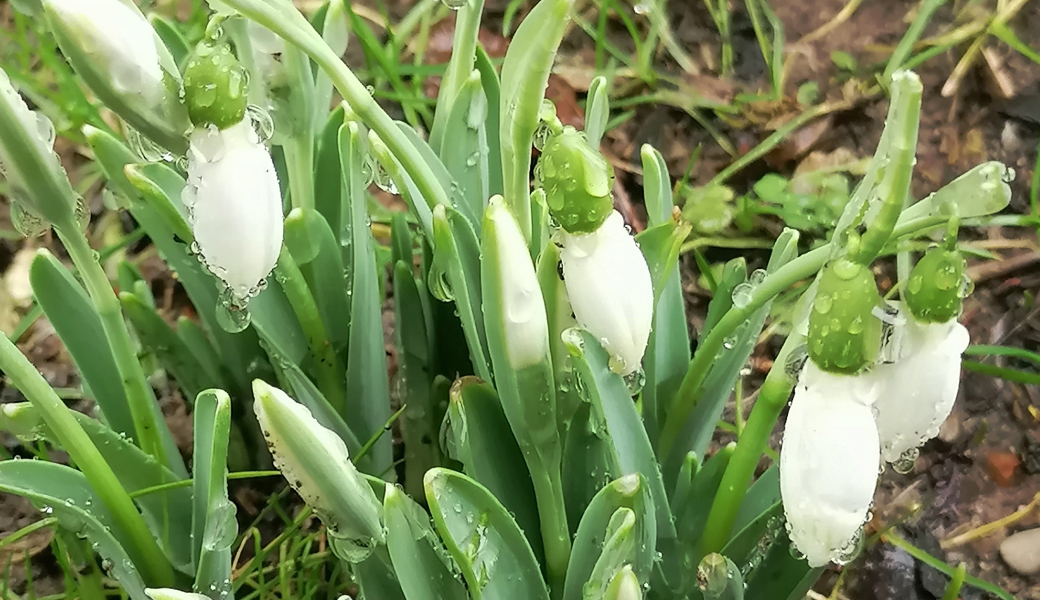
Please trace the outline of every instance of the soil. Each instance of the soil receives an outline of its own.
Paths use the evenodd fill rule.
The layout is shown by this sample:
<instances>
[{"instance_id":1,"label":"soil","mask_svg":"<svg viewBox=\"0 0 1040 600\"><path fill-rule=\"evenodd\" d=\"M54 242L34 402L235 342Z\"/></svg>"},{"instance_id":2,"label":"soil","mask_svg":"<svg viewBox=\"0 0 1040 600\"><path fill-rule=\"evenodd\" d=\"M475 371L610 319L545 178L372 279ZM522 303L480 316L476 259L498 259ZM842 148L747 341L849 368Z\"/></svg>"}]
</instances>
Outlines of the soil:
<instances>
[{"instance_id":1,"label":"soil","mask_svg":"<svg viewBox=\"0 0 1040 600\"><path fill-rule=\"evenodd\" d=\"M902 475L890 469L881 476L868 533L895 527L899 535L950 564L965 563L968 573L1000 586L1021 600L1040 600L1040 579L1012 574L997 554L1000 541L1015 531L1040 525L1040 511L992 534L952 547L944 541L1015 512L1040 492L1040 389L965 371L958 403L938 438L925 445L911 472ZM1027 214L1040 120L1040 67L994 39L986 44L987 64L970 68L950 95L942 93L965 47L942 53L916 69L925 87L913 192L921 198L982 161L998 159L1016 170L1010 214ZM737 155L746 152L803 109L793 99L802 83L813 82L824 100L848 98L850 73L836 67L832 52L849 53L860 66L885 62L913 19L920 3L900 0L864 1L848 19L812 41L800 41L840 14L846 0L772 0L770 4L783 25L790 64L782 102L762 103L729 121L701 112L732 144ZM966 304L963 320L976 344L1000 344L1040 351L1040 321L1035 298L1040 289L1040 260L1035 229L992 226L966 234L997 259L970 263L977 288ZM617 170L617 204L637 230L644 222L638 148L647 142L662 150L674 178L682 177L694 147L703 149L689 179L693 186L705 183L734 160L690 114L674 106L640 105L629 120L607 134L602 148ZM732 3L734 75L725 79L716 76L722 42L702 2L671 1L668 15L678 42L700 68L699 74L683 74L667 55L656 57L655 64L705 97L728 101L737 94L767 91L768 79L751 23L740 3ZM846 152L855 157L870 157L879 137L888 103L878 94L862 94L842 108L806 125L775 150L744 169L727 182L740 195L768 171L789 175L812 153ZM947 579L890 544L874 543L849 566L828 570L814 592L827 596L841 577L840 597L856 600L932 600L942 595ZM550 92L564 121L580 125L582 100L595 67L595 48L587 35L574 30L561 48ZM0 566L12 565L8 585L16 593L26 593L26 554L36 595L53 593L65 587L44 530L0 551ZM54 386L75 388L78 382L74 368L44 319L19 340L22 348ZM25 246L61 248L47 237L29 242L0 241L0 266L8 283L0 297L3 324L24 312L27 298L15 298L20 268L15 254ZM150 259L143 269L168 317L185 311L183 295L161 265ZM40 518L21 498L0 494L0 538ZM692 330L700 328L710 297L697 283L697 267L690 256L682 267ZM483 42L492 54L501 55L506 43L499 34L508 0L487 0ZM1040 49L1040 12L1033 2L1009 22L1026 45ZM923 33L923 40L961 25L953 19L962 2L940 7ZM450 50L451 21L436 25L430 37L429 62L443 61ZM167 393L170 419L186 449L190 447L190 422L181 405ZM747 255L751 269L764 265L765 251L715 249L705 255L711 263ZM269 489L236 483L234 496L246 505L263 506ZM756 351L752 382L769 368L776 345L766 339ZM627 51L632 42L616 18L608 21L610 42ZM780 229L777 221L760 218L754 225L766 237ZM392 18L401 16L414 1L394 0L388 3ZM6 453L25 454L16 439L2 437ZM4 389L0 402L21 401L16 390ZM965 587L961 598L985 598L983 594ZM71 163L82 163L72 147L63 148ZM1026 368L1009 359L990 363ZM426 93L436 94L436 80L430 80ZM353 43L348 62L360 59ZM628 96L646 91L633 83ZM102 211L95 198L95 225ZM0 228L12 229L4 213Z\"/></svg>"}]
</instances>

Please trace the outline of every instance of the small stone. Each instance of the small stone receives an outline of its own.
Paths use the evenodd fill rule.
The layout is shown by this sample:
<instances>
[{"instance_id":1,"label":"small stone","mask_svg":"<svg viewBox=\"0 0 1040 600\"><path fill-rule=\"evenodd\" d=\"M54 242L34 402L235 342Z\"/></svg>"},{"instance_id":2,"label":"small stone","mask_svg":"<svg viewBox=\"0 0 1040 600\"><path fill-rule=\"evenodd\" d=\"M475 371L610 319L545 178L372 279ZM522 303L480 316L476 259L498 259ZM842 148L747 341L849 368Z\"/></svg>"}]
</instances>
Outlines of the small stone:
<instances>
[{"instance_id":1,"label":"small stone","mask_svg":"<svg viewBox=\"0 0 1040 600\"><path fill-rule=\"evenodd\" d=\"M1017 478L1018 467L1021 461L1013 452L991 452L986 455L986 469L990 477L1001 487L1008 487L1013 486Z\"/></svg>"},{"instance_id":2,"label":"small stone","mask_svg":"<svg viewBox=\"0 0 1040 600\"><path fill-rule=\"evenodd\" d=\"M1022 575L1032 575L1040 573L1040 527L1019 532L1005 539L999 547L1000 555L1010 568Z\"/></svg>"}]
</instances>

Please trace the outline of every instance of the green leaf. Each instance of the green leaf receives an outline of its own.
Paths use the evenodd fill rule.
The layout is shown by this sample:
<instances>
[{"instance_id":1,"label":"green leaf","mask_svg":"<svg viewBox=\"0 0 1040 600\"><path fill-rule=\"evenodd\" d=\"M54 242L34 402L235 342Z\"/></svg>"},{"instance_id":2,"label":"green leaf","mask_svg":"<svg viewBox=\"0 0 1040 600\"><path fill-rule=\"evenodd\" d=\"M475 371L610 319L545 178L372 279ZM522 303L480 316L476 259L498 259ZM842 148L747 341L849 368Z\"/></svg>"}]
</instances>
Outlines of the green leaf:
<instances>
[{"instance_id":1,"label":"green leaf","mask_svg":"<svg viewBox=\"0 0 1040 600\"><path fill-rule=\"evenodd\" d=\"M197 566L194 589L215 600L233 600L231 581L232 571L232 546L238 533L235 505L228 500L227 479L227 459L231 420L230 398L225 391L210 389L199 394L194 403L194 467L192 495L192 555Z\"/></svg>"},{"instance_id":2,"label":"green leaf","mask_svg":"<svg viewBox=\"0 0 1040 600\"><path fill-rule=\"evenodd\" d=\"M897 227L914 219L928 216L939 217L958 216L962 219L984 216L999 212L1008 206L1011 196L1010 182L1014 180L1014 171L998 161L990 161L974 167L937 191L903 211L895 227Z\"/></svg>"},{"instance_id":3,"label":"green leaf","mask_svg":"<svg viewBox=\"0 0 1040 600\"><path fill-rule=\"evenodd\" d=\"M387 547L402 590L408 600L465 600L467 596L465 588L454 573L453 561L431 526L430 519L423 509L410 498L393 486L387 484L384 498L384 517L387 530Z\"/></svg>"},{"instance_id":4,"label":"green leaf","mask_svg":"<svg viewBox=\"0 0 1040 600\"><path fill-rule=\"evenodd\" d=\"M170 373L177 382L187 399L195 398L202 390L219 385L219 380L212 379L197 357L196 351L188 346L146 301L131 293L123 292L119 296L125 314L130 320L141 339L142 345L155 354L163 368Z\"/></svg>"},{"instance_id":5,"label":"green leaf","mask_svg":"<svg viewBox=\"0 0 1040 600\"><path fill-rule=\"evenodd\" d=\"M489 151L486 129L488 101L483 89L479 72L473 71L460 88L446 123L447 130L452 134L441 149L440 156L462 198L458 208L469 220L479 235L485 205L490 196L488 184L488 161Z\"/></svg>"},{"instance_id":6,"label":"green leaf","mask_svg":"<svg viewBox=\"0 0 1040 600\"><path fill-rule=\"evenodd\" d=\"M75 533L84 535L95 545L98 553L111 564L113 575L133 600L149 600L144 592L145 584L132 556L124 549L128 538L90 487L86 479L80 472L62 465L41 461L2 461L0 465L0 491L27 497L37 506L47 509L58 518L61 525Z\"/></svg>"},{"instance_id":7,"label":"green leaf","mask_svg":"<svg viewBox=\"0 0 1040 600\"><path fill-rule=\"evenodd\" d=\"M438 207L433 213L433 228L435 245L434 258L434 267L430 274L430 286L436 297L438 288L444 300L454 300L465 334L474 370L485 381L492 381L491 365L484 319L482 313L481 256L480 243L475 231L467 220L456 210L446 207ZM442 282L442 277L447 283L446 288Z\"/></svg>"},{"instance_id":8,"label":"green leaf","mask_svg":"<svg viewBox=\"0 0 1040 600\"><path fill-rule=\"evenodd\" d=\"M574 0L541 0L532 10L517 29L511 41L502 66L500 110L500 138L505 196L526 237L530 238L532 225L530 199L531 147L549 76L557 50L569 22L569 14Z\"/></svg>"},{"instance_id":9,"label":"green leaf","mask_svg":"<svg viewBox=\"0 0 1040 600\"><path fill-rule=\"evenodd\" d=\"M503 175L500 135L501 91L497 72L485 50L478 45L476 52L475 68L480 72L481 82L487 102L487 111L485 126L489 151L488 160L488 188L489 197L503 193Z\"/></svg>"},{"instance_id":10,"label":"green leaf","mask_svg":"<svg viewBox=\"0 0 1040 600\"><path fill-rule=\"evenodd\" d=\"M607 129L610 114L609 99L609 87L606 78L602 76L597 76L591 82L586 99L585 132L589 145L595 149L599 148L603 136Z\"/></svg>"},{"instance_id":11,"label":"green leaf","mask_svg":"<svg viewBox=\"0 0 1040 600\"><path fill-rule=\"evenodd\" d=\"M645 478L638 474L631 474L613 481L601 489L592 500L581 519L575 537L562 600L583 600L592 590L602 594L614 573L628 563L640 581L648 582L655 559L657 535L653 501ZM624 526L616 522L620 513Z\"/></svg>"},{"instance_id":12,"label":"green leaf","mask_svg":"<svg viewBox=\"0 0 1040 600\"><path fill-rule=\"evenodd\" d=\"M189 55L191 50L187 41L181 33L178 23L168 19L155 12L150 12L147 17L153 28L169 51L175 63L182 68Z\"/></svg>"},{"instance_id":13,"label":"green leaf","mask_svg":"<svg viewBox=\"0 0 1040 600\"><path fill-rule=\"evenodd\" d=\"M410 494L417 497L421 493L423 476L428 469L441 464L441 455L437 440L441 411L433 405L431 393L430 333L427 329L428 321L412 262L397 260L392 275L395 320L394 335L398 363L397 384L402 388L401 397L406 404L401 423L401 431L404 442L405 464L405 485ZM407 236L407 227L402 217L395 219L392 234L395 242L399 244L402 228ZM408 261L412 259L409 238Z\"/></svg>"},{"instance_id":14,"label":"green leaf","mask_svg":"<svg viewBox=\"0 0 1040 600\"><path fill-rule=\"evenodd\" d=\"M613 460L616 470L614 477L636 473L640 474L646 479L655 508L658 538L670 539L675 537L675 529L660 471L655 456L627 387L621 376L611 371L608 366L608 355L596 338L585 330L574 328L564 333L566 343L592 406L591 426L593 430L604 434L613 455Z\"/></svg>"},{"instance_id":15,"label":"green leaf","mask_svg":"<svg viewBox=\"0 0 1040 600\"><path fill-rule=\"evenodd\" d=\"M350 322L346 384L347 407L344 415L360 438L368 439L382 428L390 416L389 386L383 337L381 289L383 275L376 263L375 246L370 227L362 168L363 160L360 128L356 122L348 122L339 129L341 170L349 204L350 255L344 264L349 270ZM393 460L390 436L383 436L370 451L375 472L379 473L391 466Z\"/></svg>"},{"instance_id":16,"label":"green leaf","mask_svg":"<svg viewBox=\"0 0 1040 600\"><path fill-rule=\"evenodd\" d=\"M339 131L344 122L345 108L340 104L329 114L328 119L322 130L318 133L316 141L314 194L315 198L315 207L331 228L337 241L341 241L346 230L348 206L346 207L341 171L339 140Z\"/></svg>"},{"instance_id":17,"label":"green leaf","mask_svg":"<svg viewBox=\"0 0 1040 600\"><path fill-rule=\"evenodd\" d=\"M228 386L226 379L225 365L221 361L219 354L203 328L193 320L185 316L180 316L177 321L177 335L185 346L191 349L212 381L218 382L218 386L225 390Z\"/></svg>"},{"instance_id":18,"label":"green leaf","mask_svg":"<svg viewBox=\"0 0 1040 600\"><path fill-rule=\"evenodd\" d=\"M650 271L653 284L655 302L659 299L667 283L672 276L677 274L677 265L681 246L690 234L690 225L685 222L677 222L670 219L660 224L649 228L639 233L636 238Z\"/></svg>"},{"instance_id":19,"label":"green leaf","mask_svg":"<svg viewBox=\"0 0 1040 600\"><path fill-rule=\"evenodd\" d=\"M741 572L733 562L727 557L717 553L713 553L704 557L699 564L697 571L698 584L705 600L744 600L744 582Z\"/></svg>"},{"instance_id":20,"label":"green leaf","mask_svg":"<svg viewBox=\"0 0 1040 600\"><path fill-rule=\"evenodd\" d=\"M149 488L178 481L180 477L138 447L127 437L113 430L104 424L79 412L69 411L109 466L122 487L130 494ZM190 522L191 493L186 487L176 487L135 498L150 532L160 541L164 552L175 567L189 574L192 568L190 533L178 524ZM36 405L25 403L8 406L7 413L17 419L21 437L41 437L55 444L59 443L57 436L45 424L43 414ZM6 425L0 416L0 425Z\"/></svg>"},{"instance_id":21,"label":"green leaf","mask_svg":"<svg viewBox=\"0 0 1040 600\"><path fill-rule=\"evenodd\" d=\"M537 558L541 560L543 548L534 489L529 478L516 476L526 470L526 463L503 411L495 389L473 376L457 379L451 387L449 405L441 433L442 444L449 456L463 465L465 474L488 489L490 493L500 500L517 521L528 540Z\"/></svg>"},{"instance_id":22,"label":"green leaf","mask_svg":"<svg viewBox=\"0 0 1040 600\"><path fill-rule=\"evenodd\" d=\"M663 410L668 407L684 375L691 356L690 343L678 263L666 277L667 281L658 292L653 325L643 363L646 380L642 393L643 419L648 436L655 447ZM644 199L648 214L648 223L654 226L671 221L674 205L667 166L662 155L649 145L643 145L641 152L644 180Z\"/></svg>"},{"instance_id":23,"label":"green leaf","mask_svg":"<svg viewBox=\"0 0 1040 600\"><path fill-rule=\"evenodd\" d=\"M66 268L48 250L42 249L37 254L30 267L29 276L35 298L70 354L91 396L95 399L107 423L116 431L130 437L136 434L129 406L115 361L106 339L100 318L83 288Z\"/></svg>"},{"instance_id":24,"label":"green leaf","mask_svg":"<svg viewBox=\"0 0 1040 600\"><path fill-rule=\"evenodd\" d=\"M439 468L429 471L425 478L426 497L432 513L435 528L460 567L472 600L548 600L549 595L542 577L541 570L527 541L517 524L498 500L485 488L465 475Z\"/></svg>"},{"instance_id":25,"label":"green leaf","mask_svg":"<svg viewBox=\"0 0 1040 600\"><path fill-rule=\"evenodd\" d=\"M561 270L559 249L554 243L550 242L545 245L538 260L537 273L539 284L544 301L549 332L550 353L552 358L554 379L557 386L557 418L559 431L564 432L582 401L573 382L575 377L570 357L562 338L563 331L577 324L572 312L565 284L560 275ZM577 527L576 519L571 526Z\"/></svg>"},{"instance_id":26,"label":"green leaf","mask_svg":"<svg viewBox=\"0 0 1040 600\"><path fill-rule=\"evenodd\" d=\"M678 493L672 504L679 539L688 545L697 543L703 531L712 504L727 466L735 448L735 443L731 443L723 447L704 463L702 467L692 477L689 487L689 494L682 498Z\"/></svg>"},{"instance_id":27,"label":"green leaf","mask_svg":"<svg viewBox=\"0 0 1040 600\"><path fill-rule=\"evenodd\" d=\"M410 598L406 598L397 574L394 570L391 559L385 547L379 545L369 558L353 566L362 597L384 600L413 600Z\"/></svg>"}]
</instances>

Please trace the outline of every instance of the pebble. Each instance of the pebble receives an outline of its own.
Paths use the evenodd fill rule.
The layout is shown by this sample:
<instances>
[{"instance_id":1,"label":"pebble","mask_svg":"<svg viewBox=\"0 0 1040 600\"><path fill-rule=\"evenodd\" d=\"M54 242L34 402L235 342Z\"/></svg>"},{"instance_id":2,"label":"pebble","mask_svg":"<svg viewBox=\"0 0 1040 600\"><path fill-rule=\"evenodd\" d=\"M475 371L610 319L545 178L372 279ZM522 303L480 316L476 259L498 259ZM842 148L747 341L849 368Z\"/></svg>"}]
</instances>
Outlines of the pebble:
<instances>
[{"instance_id":1,"label":"pebble","mask_svg":"<svg viewBox=\"0 0 1040 600\"><path fill-rule=\"evenodd\" d=\"M1022 575L1032 575L1040 573L1040 527L1016 533L1005 539L999 547L1000 555L1010 568Z\"/></svg>"}]
</instances>

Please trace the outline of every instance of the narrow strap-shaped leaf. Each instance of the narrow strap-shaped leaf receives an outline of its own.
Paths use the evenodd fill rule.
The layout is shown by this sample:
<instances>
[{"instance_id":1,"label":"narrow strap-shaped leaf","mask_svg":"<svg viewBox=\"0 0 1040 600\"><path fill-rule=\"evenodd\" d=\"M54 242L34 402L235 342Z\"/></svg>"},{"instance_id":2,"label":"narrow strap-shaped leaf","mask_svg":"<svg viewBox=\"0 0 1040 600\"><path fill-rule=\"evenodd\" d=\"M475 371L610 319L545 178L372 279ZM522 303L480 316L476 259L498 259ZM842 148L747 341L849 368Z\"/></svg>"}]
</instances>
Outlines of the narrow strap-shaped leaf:
<instances>
[{"instance_id":1,"label":"narrow strap-shaped leaf","mask_svg":"<svg viewBox=\"0 0 1040 600\"><path fill-rule=\"evenodd\" d=\"M689 487L689 494L684 498L675 497L673 509L678 537L687 545L696 544L699 540L723 475L736 445L732 443L721 449L708 459L692 478Z\"/></svg>"},{"instance_id":2,"label":"narrow strap-shaped leaf","mask_svg":"<svg viewBox=\"0 0 1040 600\"><path fill-rule=\"evenodd\" d=\"M746 578L745 600L801 600L824 571L823 567L811 568L805 560L794 557L786 531L781 531L779 537L769 548L765 556L760 563Z\"/></svg>"},{"instance_id":3,"label":"narrow strap-shaped leaf","mask_svg":"<svg viewBox=\"0 0 1040 600\"><path fill-rule=\"evenodd\" d=\"M354 565L354 571L361 593L364 597L382 600L412 600L406 597L386 547L380 546L373 551L372 555L363 561Z\"/></svg>"},{"instance_id":4,"label":"narrow strap-shaped leaf","mask_svg":"<svg viewBox=\"0 0 1040 600\"><path fill-rule=\"evenodd\" d=\"M160 38L168 50L174 61L179 67L183 66L191 51L187 41L181 33L179 25L160 15L157 13L153 12L147 15L147 16L153 28Z\"/></svg>"},{"instance_id":5,"label":"narrow strap-shaped leaf","mask_svg":"<svg viewBox=\"0 0 1040 600\"><path fill-rule=\"evenodd\" d=\"M93 396L105 419L114 430L130 437L134 435L134 425L115 360L107 343L101 321L83 288L60 262L48 250L40 250L30 266L29 277L36 300L62 340L90 392Z\"/></svg>"},{"instance_id":6,"label":"narrow strap-shaped leaf","mask_svg":"<svg viewBox=\"0 0 1040 600\"><path fill-rule=\"evenodd\" d=\"M203 328L195 321L185 316L177 318L177 335L181 340L197 357L198 361L206 371L211 380L216 381L218 386L224 389L229 385L226 379L226 367L222 362L219 354Z\"/></svg>"},{"instance_id":7,"label":"narrow strap-shaped leaf","mask_svg":"<svg viewBox=\"0 0 1040 600\"><path fill-rule=\"evenodd\" d=\"M387 484L384 497L384 517L387 530L387 548L402 589L407 600L465 600L467 596L465 588L453 571L453 561L432 527L429 517L421 507L393 485Z\"/></svg>"},{"instance_id":8,"label":"narrow strap-shaped leaf","mask_svg":"<svg viewBox=\"0 0 1040 600\"><path fill-rule=\"evenodd\" d=\"M299 266L310 287L329 338L340 360L345 360L349 339L352 294L348 294L343 261L341 242L323 216L315 210L303 209L294 209L286 220L286 242L291 228L299 230L308 237L308 244L315 252L312 259Z\"/></svg>"},{"instance_id":9,"label":"narrow strap-shaped leaf","mask_svg":"<svg viewBox=\"0 0 1040 600\"><path fill-rule=\"evenodd\" d=\"M559 248L552 241L545 245L538 260L537 273L539 284L545 304L554 377L557 387L557 411L558 429L563 435L582 401L574 382L575 377L569 353L562 339L562 332L577 325L571 307L565 284L561 276L562 271ZM574 521L571 527L576 527L578 522Z\"/></svg>"},{"instance_id":10,"label":"narrow strap-shaped leaf","mask_svg":"<svg viewBox=\"0 0 1040 600\"><path fill-rule=\"evenodd\" d=\"M484 48L478 45L476 55L475 68L480 72L481 82L487 101L487 111L485 126L489 151L488 158L488 184L490 197L503 193L503 178L500 136L501 91L497 72Z\"/></svg>"},{"instance_id":11,"label":"narrow strap-shaped leaf","mask_svg":"<svg viewBox=\"0 0 1040 600\"><path fill-rule=\"evenodd\" d=\"M431 286L435 296L438 287L444 300L454 299L466 338L474 370L485 381L492 381L491 365L484 319L482 314L481 259L479 240L469 221L452 208L438 207L434 212L433 228L435 245L434 270L431 274ZM442 278L447 281L447 289L438 283Z\"/></svg>"},{"instance_id":12,"label":"narrow strap-shaped leaf","mask_svg":"<svg viewBox=\"0 0 1040 600\"><path fill-rule=\"evenodd\" d=\"M347 262L349 268L350 324L346 381L346 411L344 415L360 438L367 440L383 427L390 415L389 385L383 336L381 297L382 274L377 267L375 255L375 243L372 236L367 208L367 197L361 172L363 163L360 126L355 122L348 122L339 129L341 172L348 195L351 256ZM374 472L380 473L392 464L391 436L383 436L370 451Z\"/></svg>"},{"instance_id":13,"label":"narrow strap-shaped leaf","mask_svg":"<svg viewBox=\"0 0 1040 600\"><path fill-rule=\"evenodd\" d=\"M585 592L596 590L601 594L615 571L625 564L631 564L639 581L649 582L656 552L656 521L653 502L646 480L640 474L634 473L612 481L600 490L592 500L582 517L576 533L566 579L563 600L581 600L588 597ZM611 531L612 521L620 511L628 511L632 523L626 524L624 538L619 537L611 543L612 533L617 534L617 526ZM595 581L590 580L599 567L599 578Z\"/></svg>"},{"instance_id":14,"label":"narrow strap-shaped leaf","mask_svg":"<svg viewBox=\"0 0 1040 600\"><path fill-rule=\"evenodd\" d=\"M742 572L730 558L717 553L713 553L704 557L698 567L698 584L705 600L743 600L745 588Z\"/></svg>"},{"instance_id":15,"label":"narrow strap-shaped leaf","mask_svg":"<svg viewBox=\"0 0 1040 600\"><path fill-rule=\"evenodd\" d=\"M180 479L171 471L131 442L128 438L96 420L76 411L69 411L107 463L121 486L131 495L145 489L174 482ZM191 492L187 487L176 487L137 497L135 500L148 527L174 566L185 573L190 573L192 568L190 532L178 525L190 521ZM39 408L29 403L8 406L9 414L16 414L21 436L37 436L57 445L58 439L46 424Z\"/></svg>"},{"instance_id":16,"label":"narrow strap-shaped leaf","mask_svg":"<svg viewBox=\"0 0 1040 600\"><path fill-rule=\"evenodd\" d=\"M125 536L105 507L91 489L86 479L80 472L62 465L41 461L2 461L0 465L0 491L26 497L45 510L49 509L59 520L61 525L74 532L86 536L96 547L97 552L111 563L113 575L133 600L149 600L144 592L145 584L132 559L124 547Z\"/></svg>"},{"instance_id":17,"label":"narrow strap-shaped leaf","mask_svg":"<svg viewBox=\"0 0 1040 600\"><path fill-rule=\"evenodd\" d=\"M541 0L518 27L511 41L502 66L500 110L500 138L504 188L503 194L526 236L531 237L530 175L532 142L538 123L538 114L541 107L555 55L569 21L569 12L573 5L573 0Z\"/></svg>"},{"instance_id":18,"label":"narrow strap-shaped leaf","mask_svg":"<svg viewBox=\"0 0 1040 600\"><path fill-rule=\"evenodd\" d=\"M620 470L617 464L615 455L603 431L591 421L593 408L590 402L580 401L568 427L563 456L562 474L565 501L569 526L572 534L576 532L583 515L596 495ZM572 383L573 387L578 387L578 383Z\"/></svg>"},{"instance_id":19,"label":"narrow strap-shaped leaf","mask_svg":"<svg viewBox=\"0 0 1040 600\"><path fill-rule=\"evenodd\" d=\"M449 405L441 433L443 445L451 458L463 464L464 473L488 489L514 515L539 561L544 553L534 490L529 478L516 475L526 470L526 463L503 411L494 388L474 377L463 377L451 386Z\"/></svg>"},{"instance_id":20,"label":"narrow strap-shaped leaf","mask_svg":"<svg viewBox=\"0 0 1040 600\"><path fill-rule=\"evenodd\" d=\"M194 398L203 390L217 385L220 381L212 379L200 362L194 350L186 345L183 341L155 310L139 297L130 293L124 292L119 295L124 312L133 324L145 347L155 353L162 367L174 377L186 398Z\"/></svg>"},{"instance_id":21,"label":"narrow strap-shaped leaf","mask_svg":"<svg viewBox=\"0 0 1040 600\"><path fill-rule=\"evenodd\" d=\"M654 313L654 321L643 363L646 380L641 397L642 401L644 425L651 441L656 447L661 412L668 407L684 375L691 357L690 344L679 267L676 263L659 293ZM644 180L644 197L650 226L655 226L670 220L674 204L667 166L660 153L648 145L644 145L641 152ZM589 106L595 106L590 89ZM605 93L605 85L600 88Z\"/></svg>"},{"instance_id":22,"label":"narrow strap-shaped leaf","mask_svg":"<svg viewBox=\"0 0 1040 600\"><path fill-rule=\"evenodd\" d=\"M606 78L602 76L596 76L592 81L589 87L586 102L584 131L591 147L595 149L599 148L609 120L609 88ZM658 222L651 217L650 223L654 225ZM644 166L644 178L647 177ZM649 214L651 207L647 205Z\"/></svg>"},{"instance_id":23,"label":"narrow strap-shaped leaf","mask_svg":"<svg viewBox=\"0 0 1040 600\"><path fill-rule=\"evenodd\" d=\"M455 112L455 103L459 102L460 91L473 67L482 13L484 6L484 0L465 0L456 12L455 26L451 55L439 89L434 120L429 136L430 144L443 157L449 145L455 142L453 135L445 136L449 132L457 132L452 126L450 114Z\"/></svg>"},{"instance_id":24,"label":"narrow strap-shaped leaf","mask_svg":"<svg viewBox=\"0 0 1040 600\"><path fill-rule=\"evenodd\" d=\"M675 538L675 528L660 470L637 411L622 377L609 369L607 352L596 338L585 330L574 328L564 333L566 343L592 406L591 424L593 428L604 430L614 453L619 476L638 473L645 477L655 507L658 537L666 539Z\"/></svg>"},{"instance_id":25,"label":"narrow strap-shaped leaf","mask_svg":"<svg viewBox=\"0 0 1040 600\"><path fill-rule=\"evenodd\" d=\"M548 600L549 596L539 566L529 545L519 527L499 501L485 488L465 475L438 468L427 473L425 480L426 497L432 513L435 528L460 567L472 600Z\"/></svg>"},{"instance_id":26,"label":"narrow strap-shaped leaf","mask_svg":"<svg viewBox=\"0 0 1040 600\"><path fill-rule=\"evenodd\" d=\"M479 72L473 71L460 88L446 124L451 135L442 148L439 156L453 178L461 199L457 208L470 220L479 236L484 207L490 197L488 183L488 163L489 149L487 141L486 124L488 102L482 86Z\"/></svg>"},{"instance_id":27,"label":"narrow strap-shaped leaf","mask_svg":"<svg viewBox=\"0 0 1040 600\"><path fill-rule=\"evenodd\" d=\"M228 500L227 479L227 455L231 425L231 408L229 396L223 390L211 389L200 393L194 404L194 454L192 529L193 555L197 566L194 589L214 600L234 600L231 582L231 548L238 533L235 505Z\"/></svg>"},{"instance_id":28,"label":"narrow strap-shaped leaf","mask_svg":"<svg viewBox=\"0 0 1040 600\"><path fill-rule=\"evenodd\" d=\"M343 106L339 105L329 114L327 122L317 136L317 145L315 157L315 182L314 187L315 207L332 229L337 240L341 240L346 228L345 204L341 174L339 139L339 129L343 125L345 111Z\"/></svg>"}]
</instances>

